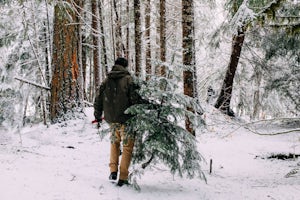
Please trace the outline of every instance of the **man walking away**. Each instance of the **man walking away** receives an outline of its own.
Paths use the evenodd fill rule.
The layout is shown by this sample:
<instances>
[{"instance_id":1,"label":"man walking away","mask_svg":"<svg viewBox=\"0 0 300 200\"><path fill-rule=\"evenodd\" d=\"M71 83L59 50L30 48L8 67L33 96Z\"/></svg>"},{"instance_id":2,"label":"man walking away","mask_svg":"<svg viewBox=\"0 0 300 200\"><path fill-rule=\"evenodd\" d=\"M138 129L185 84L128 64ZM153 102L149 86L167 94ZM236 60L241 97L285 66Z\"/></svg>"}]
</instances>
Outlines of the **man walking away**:
<instances>
[{"instance_id":1,"label":"man walking away","mask_svg":"<svg viewBox=\"0 0 300 200\"><path fill-rule=\"evenodd\" d=\"M111 71L110 71L97 92L94 104L94 115L96 120L100 123L102 118L102 114L104 113L105 120L109 123L111 131L110 161L109 165L111 173L109 177L110 180L117 180L118 172L120 169L119 179L117 185L122 186L128 183L128 169L130 165L134 143L134 139L129 137L125 130L125 123L131 116L123 112L132 105L136 104L142 101L140 95L136 92L137 87L134 83L132 77L128 71L128 61L124 58L118 58L115 63ZM119 164L120 146L121 140L123 143L123 152L121 158L120 167Z\"/></svg>"}]
</instances>

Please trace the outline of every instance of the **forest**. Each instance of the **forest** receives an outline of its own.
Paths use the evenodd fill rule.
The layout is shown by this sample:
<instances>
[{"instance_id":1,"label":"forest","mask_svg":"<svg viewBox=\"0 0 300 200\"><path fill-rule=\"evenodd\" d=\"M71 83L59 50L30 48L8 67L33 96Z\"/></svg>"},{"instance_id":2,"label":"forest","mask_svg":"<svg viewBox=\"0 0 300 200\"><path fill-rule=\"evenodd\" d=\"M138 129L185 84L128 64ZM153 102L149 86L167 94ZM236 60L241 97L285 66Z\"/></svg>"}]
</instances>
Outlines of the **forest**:
<instances>
[{"instance_id":1,"label":"forest","mask_svg":"<svg viewBox=\"0 0 300 200\"><path fill-rule=\"evenodd\" d=\"M0 0L0 184L0 199L50 199L72 200L93 199L179 199L231 199L297 199L300 194L300 150L300 97L300 0L85 0ZM136 137L130 171L130 181L136 190L131 190L129 186L118 190L107 181L110 139L108 135L109 127L105 121L98 127L91 123L94 119L93 106L97 91L119 57L127 58L129 71L140 88L139 93L148 103L133 105L125 111L133 116L126 125L128 132Z\"/></svg>"},{"instance_id":2,"label":"forest","mask_svg":"<svg viewBox=\"0 0 300 200\"><path fill-rule=\"evenodd\" d=\"M262 120L278 118L298 118L300 106L299 83L300 40L299 35L299 0L223 0L215 1L133 0L93 0L89 1L71 0L65 1L1 0L0 4L1 14L0 23L1 79L0 122L3 127L19 127L41 122L45 124L76 117L82 108L93 103L96 89L104 79L117 57L126 57L129 61L130 71L141 80L148 81L153 77L166 77L168 82L175 79L180 84L177 90L196 100L204 112L207 105L212 105L224 114L249 120Z\"/></svg>"}]
</instances>

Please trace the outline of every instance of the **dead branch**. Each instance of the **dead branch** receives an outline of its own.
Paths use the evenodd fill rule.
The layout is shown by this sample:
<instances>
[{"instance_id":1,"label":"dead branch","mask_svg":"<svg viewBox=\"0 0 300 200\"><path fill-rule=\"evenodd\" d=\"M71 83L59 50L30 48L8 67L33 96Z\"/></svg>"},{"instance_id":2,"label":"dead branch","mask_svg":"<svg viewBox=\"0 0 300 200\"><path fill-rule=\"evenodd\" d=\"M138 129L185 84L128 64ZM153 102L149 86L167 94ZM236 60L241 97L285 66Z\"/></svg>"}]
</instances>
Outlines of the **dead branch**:
<instances>
[{"instance_id":1,"label":"dead branch","mask_svg":"<svg viewBox=\"0 0 300 200\"><path fill-rule=\"evenodd\" d=\"M21 78L17 77L15 77L16 80L29 84L42 89L49 90L50 90L50 88L46 86L41 85L37 83L35 83L31 81Z\"/></svg>"},{"instance_id":2,"label":"dead branch","mask_svg":"<svg viewBox=\"0 0 300 200\"><path fill-rule=\"evenodd\" d=\"M261 133L257 131L253 130L250 128L246 126L243 127L248 130L249 130L249 131L258 135L265 136L270 136L279 135L295 132L300 132L300 129L295 129L284 131L277 132L268 134L269 133Z\"/></svg>"}]
</instances>

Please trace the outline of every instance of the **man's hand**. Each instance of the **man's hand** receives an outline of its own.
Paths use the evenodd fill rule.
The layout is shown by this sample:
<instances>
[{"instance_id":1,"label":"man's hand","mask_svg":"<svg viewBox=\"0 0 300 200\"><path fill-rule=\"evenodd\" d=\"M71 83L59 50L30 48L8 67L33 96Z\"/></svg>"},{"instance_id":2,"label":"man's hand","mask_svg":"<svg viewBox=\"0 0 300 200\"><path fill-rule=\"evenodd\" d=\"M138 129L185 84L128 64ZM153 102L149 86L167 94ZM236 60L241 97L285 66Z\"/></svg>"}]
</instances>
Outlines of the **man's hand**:
<instances>
[{"instance_id":1,"label":"man's hand","mask_svg":"<svg viewBox=\"0 0 300 200\"><path fill-rule=\"evenodd\" d=\"M92 124L97 124L97 125L98 130L101 126L102 119L100 120L95 119L95 120L92 121Z\"/></svg>"}]
</instances>

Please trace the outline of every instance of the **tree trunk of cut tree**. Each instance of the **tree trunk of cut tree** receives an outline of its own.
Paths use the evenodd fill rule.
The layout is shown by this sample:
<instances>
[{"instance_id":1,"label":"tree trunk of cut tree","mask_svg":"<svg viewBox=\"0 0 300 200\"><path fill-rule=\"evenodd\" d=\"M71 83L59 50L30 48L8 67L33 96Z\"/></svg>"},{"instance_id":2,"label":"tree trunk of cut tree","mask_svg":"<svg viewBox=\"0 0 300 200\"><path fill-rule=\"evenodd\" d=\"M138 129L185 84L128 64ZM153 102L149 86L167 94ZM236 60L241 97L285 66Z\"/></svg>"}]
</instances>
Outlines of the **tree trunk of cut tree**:
<instances>
[{"instance_id":1,"label":"tree trunk of cut tree","mask_svg":"<svg viewBox=\"0 0 300 200\"><path fill-rule=\"evenodd\" d=\"M229 115L230 116L234 116L234 113L230 107L230 103L232 95L233 82L236 70L238 65L241 52L245 36L244 32L239 30L238 34L233 37L232 44L232 49L230 61L227 70L223 83L221 90L221 92L215 104L215 107L220 110L225 114Z\"/></svg>"}]
</instances>

